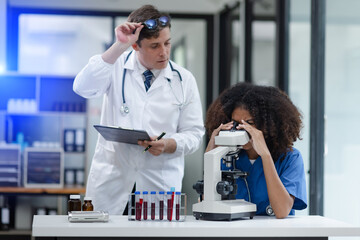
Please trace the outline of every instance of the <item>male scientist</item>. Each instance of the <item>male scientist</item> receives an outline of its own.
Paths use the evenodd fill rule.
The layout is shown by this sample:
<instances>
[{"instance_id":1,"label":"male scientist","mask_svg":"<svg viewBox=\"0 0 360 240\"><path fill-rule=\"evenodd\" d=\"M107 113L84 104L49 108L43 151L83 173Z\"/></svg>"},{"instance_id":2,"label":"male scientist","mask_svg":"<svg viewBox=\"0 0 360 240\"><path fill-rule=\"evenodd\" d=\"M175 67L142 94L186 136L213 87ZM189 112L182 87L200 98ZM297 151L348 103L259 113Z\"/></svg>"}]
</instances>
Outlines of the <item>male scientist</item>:
<instances>
[{"instance_id":1,"label":"male scientist","mask_svg":"<svg viewBox=\"0 0 360 240\"><path fill-rule=\"evenodd\" d=\"M86 196L92 197L95 209L109 211L110 214L122 214L135 182L137 191L169 191L173 186L176 191L181 191L184 168L184 156L192 153L199 148L204 134L202 108L198 89L195 78L189 71L169 60L171 47L170 24L171 20L168 14L161 13L153 5L146 5L130 13L128 21L115 28L116 42L101 55L93 56L88 63L75 78L73 88L76 93L86 98L94 98L103 96L103 104L100 125L115 126L126 128L146 130L151 137L151 141L139 141L137 145L107 141L99 135L87 182ZM161 139L157 140L162 132L166 133ZM131 47L132 51L126 51ZM145 147L149 149L144 152Z\"/></svg>"}]
</instances>

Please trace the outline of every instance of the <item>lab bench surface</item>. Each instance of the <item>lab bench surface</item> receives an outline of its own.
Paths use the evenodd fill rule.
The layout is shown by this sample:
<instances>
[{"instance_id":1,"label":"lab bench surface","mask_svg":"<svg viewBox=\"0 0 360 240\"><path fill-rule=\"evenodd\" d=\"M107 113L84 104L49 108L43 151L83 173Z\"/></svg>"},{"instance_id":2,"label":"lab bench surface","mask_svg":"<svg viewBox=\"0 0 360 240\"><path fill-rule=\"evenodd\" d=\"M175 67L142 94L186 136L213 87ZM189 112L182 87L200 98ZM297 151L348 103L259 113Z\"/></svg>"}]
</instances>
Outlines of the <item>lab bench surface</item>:
<instances>
[{"instance_id":1,"label":"lab bench surface","mask_svg":"<svg viewBox=\"0 0 360 240\"><path fill-rule=\"evenodd\" d=\"M184 239L208 238L215 239L244 239L251 238L252 240L263 239L327 239L328 237L347 236L360 236L360 228L343 222L328 218L319 216L290 216L284 219L276 219L275 217L261 216L256 216L252 219L247 219L232 221L207 221L197 220L192 216L186 216L185 222L149 221L128 221L127 216L123 216L111 215L108 223L70 223L67 219L67 215L49 216L34 215L32 234L35 239L66 239L66 240L79 238L94 239L124 239L128 238L135 239L151 238L156 239L167 239L176 238L177 240Z\"/></svg>"}]
</instances>

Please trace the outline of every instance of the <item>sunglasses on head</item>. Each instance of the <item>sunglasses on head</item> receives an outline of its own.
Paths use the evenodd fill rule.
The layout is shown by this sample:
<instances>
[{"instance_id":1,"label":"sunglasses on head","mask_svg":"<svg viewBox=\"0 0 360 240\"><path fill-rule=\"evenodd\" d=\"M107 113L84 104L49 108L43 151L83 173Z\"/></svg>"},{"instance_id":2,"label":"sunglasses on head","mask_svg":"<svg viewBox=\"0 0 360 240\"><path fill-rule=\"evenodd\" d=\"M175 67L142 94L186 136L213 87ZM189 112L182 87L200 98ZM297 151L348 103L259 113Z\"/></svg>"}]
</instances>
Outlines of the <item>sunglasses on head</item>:
<instances>
[{"instance_id":1,"label":"sunglasses on head","mask_svg":"<svg viewBox=\"0 0 360 240\"><path fill-rule=\"evenodd\" d=\"M164 27L168 25L170 21L169 17L165 16L162 16L156 19L149 19L142 23L143 25L147 27L147 29L151 30L155 30L159 27L158 26Z\"/></svg>"}]
</instances>

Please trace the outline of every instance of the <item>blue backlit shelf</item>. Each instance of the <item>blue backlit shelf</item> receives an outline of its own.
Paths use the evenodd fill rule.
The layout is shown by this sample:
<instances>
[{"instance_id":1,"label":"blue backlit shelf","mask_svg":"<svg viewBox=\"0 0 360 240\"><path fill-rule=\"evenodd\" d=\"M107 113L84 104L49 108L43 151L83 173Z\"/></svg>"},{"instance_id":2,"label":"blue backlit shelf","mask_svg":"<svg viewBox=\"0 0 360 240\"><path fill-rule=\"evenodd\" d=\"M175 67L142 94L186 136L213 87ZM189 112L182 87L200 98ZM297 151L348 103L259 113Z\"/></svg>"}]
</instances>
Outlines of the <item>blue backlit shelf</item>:
<instances>
[{"instance_id":1,"label":"blue backlit shelf","mask_svg":"<svg viewBox=\"0 0 360 240\"><path fill-rule=\"evenodd\" d=\"M31 113L25 113L27 112L21 113L23 112L16 113L12 112L8 112L5 110L0 110L0 115L13 116L52 116L74 116L83 116L87 114L84 112L69 112L51 111L43 111Z\"/></svg>"},{"instance_id":2,"label":"blue backlit shelf","mask_svg":"<svg viewBox=\"0 0 360 240\"><path fill-rule=\"evenodd\" d=\"M30 146L35 142L54 142L63 143L65 129L86 129L87 125L86 104L86 99L79 96L72 89L74 76L57 76L45 75L23 74L12 72L0 74L0 142L4 141L8 143L18 142L18 135L21 134L25 142Z\"/></svg>"},{"instance_id":3,"label":"blue backlit shelf","mask_svg":"<svg viewBox=\"0 0 360 240\"><path fill-rule=\"evenodd\" d=\"M9 101L14 100L22 100L26 99L35 101L36 105L37 111L42 112L86 112L86 100L73 92L72 88L74 77L68 76L58 76L36 75L9 73L0 75L0 111L7 110Z\"/></svg>"}]
</instances>

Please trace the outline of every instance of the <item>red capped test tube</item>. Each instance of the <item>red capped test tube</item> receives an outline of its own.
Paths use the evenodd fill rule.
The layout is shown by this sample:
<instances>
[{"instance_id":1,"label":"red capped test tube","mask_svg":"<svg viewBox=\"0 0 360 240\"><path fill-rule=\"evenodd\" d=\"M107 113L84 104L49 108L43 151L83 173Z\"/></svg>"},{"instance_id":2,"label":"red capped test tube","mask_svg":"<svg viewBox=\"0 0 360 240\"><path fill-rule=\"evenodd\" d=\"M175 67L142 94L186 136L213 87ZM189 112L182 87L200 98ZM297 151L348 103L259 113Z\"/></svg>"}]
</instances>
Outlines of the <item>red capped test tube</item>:
<instances>
[{"instance_id":1,"label":"red capped test tube","mask_svg":"<svg viewBox=\"0 0 360 240\"><path fill-rule=\"evenodd\" d=\"M151 220L155 220L155 212L156 206L155 201L156 197L156 193L155 191L151 191L151 196L150 194L151 198Z\"/></svg>"}]
</instances>

